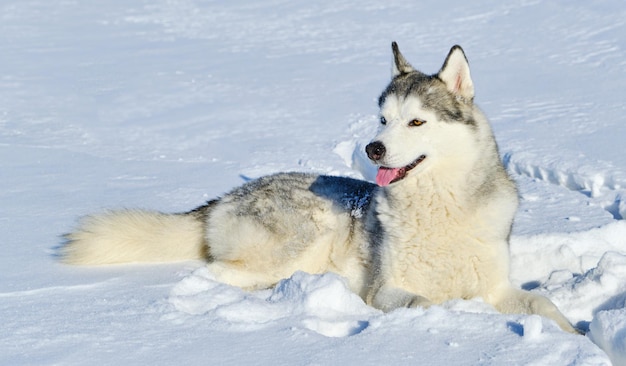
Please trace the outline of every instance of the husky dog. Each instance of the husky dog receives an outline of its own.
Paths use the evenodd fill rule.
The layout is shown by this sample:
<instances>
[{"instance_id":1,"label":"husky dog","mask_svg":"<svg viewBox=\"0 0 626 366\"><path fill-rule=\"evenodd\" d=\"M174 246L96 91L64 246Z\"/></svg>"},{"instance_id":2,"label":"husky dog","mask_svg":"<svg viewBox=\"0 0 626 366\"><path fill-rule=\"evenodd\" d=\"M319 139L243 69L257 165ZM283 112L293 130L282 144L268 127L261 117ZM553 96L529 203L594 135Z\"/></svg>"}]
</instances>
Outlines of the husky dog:
<instances>
[{"instance_id":1,"label":"husky dog","mask_svg":"<svg viewBox=\"0 0 626 366\"><path fill-rule=\"evenodd\" d=\"M509 255L508 240L518 203L517 188L504 169L488 120L473 102L474 89L467 60L461 46L452 47L440 71L432 76L413 69L393 42L393 78L380 97L380 132L366 147L367 156L378 166L377 185L355 179L300 173L282 173L263 177L245 184L222 197L186 213L170 214L138 210L113 211L84 218L76 231L67 235L62 253L65 263L88 265L152 261L157 262L206 258L210 269L221 282L248 289L267 288L298 271L317 273L332 271L346 278L349 287L372 306L387 311L400 307L427 306L458 298L469 299L479 297L503 313L537 314L553 319L564 331L576 331L548 298L514 288L509 281Z\"/></svg>"}]
</instances>

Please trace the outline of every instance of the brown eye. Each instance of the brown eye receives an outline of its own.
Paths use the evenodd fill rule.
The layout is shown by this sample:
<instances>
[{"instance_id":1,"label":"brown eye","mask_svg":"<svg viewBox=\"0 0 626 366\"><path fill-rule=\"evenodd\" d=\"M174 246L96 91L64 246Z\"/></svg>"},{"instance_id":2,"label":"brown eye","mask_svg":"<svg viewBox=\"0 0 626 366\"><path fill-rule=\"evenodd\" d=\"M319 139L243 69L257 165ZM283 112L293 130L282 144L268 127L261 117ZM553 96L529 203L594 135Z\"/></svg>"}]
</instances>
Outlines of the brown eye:
<instances>
[{"instance_id":1,"label":"brown eye","mask_svg":"<svg viewBox=\"0 0 626 366\"><path fill-rule=\"evenodd\" d=\"M409 121L409 126L414 127L420 126L426 123L426 121L418 119L413 119L410 123Z\"/></svg>"},{"instance_id":2,"label":"brown eye","mask_svg":"<svg viewBox=\"0 0 626 366\"><path fill-rule=\"evenodd\" d=\"M387 124L387 120L385 119L386 118L381 116L380 121L380 122L382 125L386 125Z\"/></svg>"}]
</instances>

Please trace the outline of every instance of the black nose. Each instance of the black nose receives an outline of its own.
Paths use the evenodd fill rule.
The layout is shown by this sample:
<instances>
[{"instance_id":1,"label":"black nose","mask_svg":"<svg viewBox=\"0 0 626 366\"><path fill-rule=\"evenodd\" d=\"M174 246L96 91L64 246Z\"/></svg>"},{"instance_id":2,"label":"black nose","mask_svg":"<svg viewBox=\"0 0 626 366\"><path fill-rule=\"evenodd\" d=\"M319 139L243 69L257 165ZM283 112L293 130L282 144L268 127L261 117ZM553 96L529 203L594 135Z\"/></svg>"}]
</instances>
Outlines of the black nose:
<instances>
[{"instance_id":1,"label":"black nose","mask_svg":"<svg viewBox=\"0 0 626 366\"><path fill-rule=\"evenodd\" d=\"M377 161L383 158L385 154L386 150L386 149L382 142L378 141L375 141L368 144L365 149L367 155L371 160L376 161Z\"/></svg>"}]
</instances>

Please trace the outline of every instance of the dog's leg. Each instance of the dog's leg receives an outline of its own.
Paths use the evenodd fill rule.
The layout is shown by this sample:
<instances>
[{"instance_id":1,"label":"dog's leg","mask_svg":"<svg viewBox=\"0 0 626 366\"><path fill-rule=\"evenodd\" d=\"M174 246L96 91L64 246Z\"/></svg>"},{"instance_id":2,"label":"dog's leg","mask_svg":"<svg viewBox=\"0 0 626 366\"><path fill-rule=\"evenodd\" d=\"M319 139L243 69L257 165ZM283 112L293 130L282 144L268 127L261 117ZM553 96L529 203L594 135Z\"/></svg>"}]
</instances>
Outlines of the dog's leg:
<instances>
[{"instance_id":1,"label":"dog's leg","mask_svg":"<svg viewBox=\"0 0 626 366\"><path fill-rule=\"evenodd\" d=\"M432 304L427 298L404 290L396 287L383 286L370 296L368 296L368 303L372 306L386 312L402 307L428 307Z\"/></svg>"},{"instance_id":2,"label":"dog's leg","mask_svg":"<svg viewBox=\"0 0 626 366\"><path fill-rule=\"evenodd\" d=\"M241 267L235 263L231 263L219 261L215 261L207 265L209 270L215 277L217 281L228 284L228 285L240 287L246 290L255 290L268 288L276 284L280 278L275 278L270 275L251 271Z\"/></svg>"},{"instance_id":3,"label":"dog's leg","mask_svg":"<svg viewBox=\"0 0 626 366\"><path fill-rule=\"evenodd\" d=\"M549 318L553 320L565 331L572 333L581 334L571 324L552 302L547 298L543 296L526 291L515 289L509 289L503 298L494 305L499 312L511 314L535 314Z\"/></svg>"}]
</instances>

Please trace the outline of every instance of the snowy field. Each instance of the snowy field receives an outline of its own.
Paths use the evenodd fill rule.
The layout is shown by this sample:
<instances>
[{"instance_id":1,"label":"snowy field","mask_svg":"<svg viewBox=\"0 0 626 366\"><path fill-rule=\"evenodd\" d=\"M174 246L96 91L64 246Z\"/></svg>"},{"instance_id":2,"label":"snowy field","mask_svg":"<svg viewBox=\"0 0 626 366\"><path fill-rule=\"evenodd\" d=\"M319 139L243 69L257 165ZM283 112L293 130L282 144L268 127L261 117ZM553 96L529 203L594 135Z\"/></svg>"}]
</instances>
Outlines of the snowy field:
<instances>
[{"instance_id":1,"label":"snowy field","mask_svg":"<svg viewBox=\"0 0 626 366\"><path fill-rule=\"evenodd\" d=\"M92 0L4 0L0 5L0 263L0 365L94 364L99 365L410 365L626 365L626 102L626 6L623 1L383 1L322 1ZM250 293L215 282L200 262L102 267L71 267L57 263L56 250L81 215L109 208L138 207L173 212L188 210L252 178L287 169L372 179L372 169L361 150L377 129L376 99L390 78L391 44L394 39L416 69L436 73L453 43L462 45L469 59L478 103L491 121L506 165L518 184L522 201L511 238L513 283L549 296L572 322L588 333L584 336L565 334L553 322L536 316L499 314L479 299L452 302L426 309L402 309L386 314L369 307L347 289L339 276L296 273L273 289Z\"/></svg>"}]
</instances>

